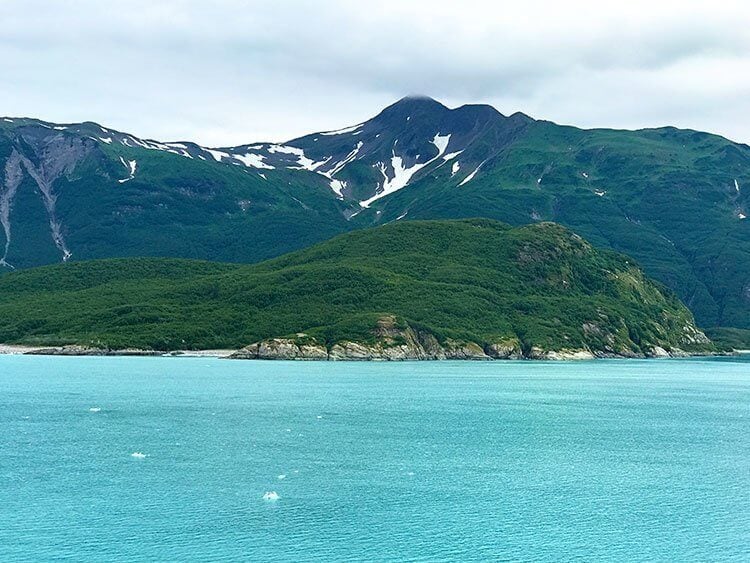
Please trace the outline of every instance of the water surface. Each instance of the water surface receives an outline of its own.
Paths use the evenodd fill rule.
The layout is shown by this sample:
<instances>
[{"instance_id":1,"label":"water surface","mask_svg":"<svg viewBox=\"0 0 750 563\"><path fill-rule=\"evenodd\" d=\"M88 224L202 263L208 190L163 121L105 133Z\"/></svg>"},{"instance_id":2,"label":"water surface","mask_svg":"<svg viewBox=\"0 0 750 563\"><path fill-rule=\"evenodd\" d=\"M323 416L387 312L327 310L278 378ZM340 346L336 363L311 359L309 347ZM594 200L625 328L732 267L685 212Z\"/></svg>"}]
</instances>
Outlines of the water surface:
<instances>
[{"instance_id":1,"label":"water surface","mask_svg":"<svg viewBox=\"0 0 750 563\"><path fill-rule=\"evenodd\" d=\"M332 363L246 362L200 358L84 358L2 356L0 364L0 560L263 560L267 561L410 560L750 560L750 363L738 359L611 361L571 363L516 362ZM262 500L266 492L277 492L278 501Z\"/></svg>"}]
</instances>

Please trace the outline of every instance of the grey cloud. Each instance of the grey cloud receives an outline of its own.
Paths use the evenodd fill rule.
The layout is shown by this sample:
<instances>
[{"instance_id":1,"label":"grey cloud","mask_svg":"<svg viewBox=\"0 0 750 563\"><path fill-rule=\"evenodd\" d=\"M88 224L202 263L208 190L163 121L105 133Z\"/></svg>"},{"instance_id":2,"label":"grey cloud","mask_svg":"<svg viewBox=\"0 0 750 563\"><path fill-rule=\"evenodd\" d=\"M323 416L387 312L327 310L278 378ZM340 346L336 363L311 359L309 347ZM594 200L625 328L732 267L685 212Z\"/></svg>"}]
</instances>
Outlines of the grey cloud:
<instances>
[{"instance_id":1,"label":"grey cloud","mask_svg":"<svg viewBox=\"0 0 750 563\"><path fill-rule=\"evenodd\" d=\"M365 119L403 94L421 92L454 104L474 102L494 103L504 113L520 110L538 117L589 126L635 127L664 124L666 119L678 125L704 128L738 138L750 139L750 124L742 121L749 111L750 39L745 32L750 21L750 9L738 2L727 2L724 10L691 2L671 5L639 1L614 8L588 1L561 4L527 1L514 4L468 0L463 3L383 1L365 11L358 2L282 2L223 0L212 2L166 0L158 2L74 0L64 3L11 0L0 5L0 114L29 114L57 121L92 119L141 135L169 139L188 138L216 146L262 139L282 140L314 130L328 129ZM726 87L712 90L695 81L693 74L708 71Z\"/></svg>"}]
</instances>

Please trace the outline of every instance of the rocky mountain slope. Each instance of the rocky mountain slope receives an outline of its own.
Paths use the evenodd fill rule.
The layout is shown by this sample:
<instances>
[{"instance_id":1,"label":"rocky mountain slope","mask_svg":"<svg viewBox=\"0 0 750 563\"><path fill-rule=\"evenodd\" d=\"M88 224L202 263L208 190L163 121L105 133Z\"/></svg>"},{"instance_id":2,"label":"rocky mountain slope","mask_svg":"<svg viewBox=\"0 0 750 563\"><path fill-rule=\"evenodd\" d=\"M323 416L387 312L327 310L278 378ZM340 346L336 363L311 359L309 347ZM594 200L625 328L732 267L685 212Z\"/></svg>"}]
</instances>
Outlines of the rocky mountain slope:
<instances>
[{"instance_id":1,"label":"rocky mountain slope","mask_svg":"<svg viewBox=\"0 0 750 563\"><path fill-rule=\"evenodd\" d=\"M596 245L632 255L649 274L677 292L703 326L750 328L750 224L746 220L750 174L750 147L705 133L667 128L636 131L584 130L538 121L522 114L505 116L489 106L476 105L450 109L427 97L402 99L368 121L336 131L315 133L283 143L252 143L238 147L206 148L190 142L168 143L146 140L91 124L58 125L27 119L0 119L0 164L5 172L0 183L0 269L21 268L60 261L122 256L150 255L253 262L312 244L342 232L397 220L485 216L516 225L550 220L566 225Z\"/></svg>"},{"instance_id":2,"label":"rocky mountain slope","mask_svg":"<svg viewBox=\"0 0 750 563\"><path fill-rule=\"evenodd\" d=\"M693 317L674 295L646 278L628 258L592 247L577 235L554 223L541 223L516 228L486 219L457 221L408 221L349 233L306 249L255 265L236 265L162 259L128 259L70 263L16 272L0 277L0 342L30 344L71 344L102 348L147 348L165 350L188 348L244 348L236 357L342 359L534 358L661 355L712 351L713 347L694 324Z\"/></svg>"}]
</instances>

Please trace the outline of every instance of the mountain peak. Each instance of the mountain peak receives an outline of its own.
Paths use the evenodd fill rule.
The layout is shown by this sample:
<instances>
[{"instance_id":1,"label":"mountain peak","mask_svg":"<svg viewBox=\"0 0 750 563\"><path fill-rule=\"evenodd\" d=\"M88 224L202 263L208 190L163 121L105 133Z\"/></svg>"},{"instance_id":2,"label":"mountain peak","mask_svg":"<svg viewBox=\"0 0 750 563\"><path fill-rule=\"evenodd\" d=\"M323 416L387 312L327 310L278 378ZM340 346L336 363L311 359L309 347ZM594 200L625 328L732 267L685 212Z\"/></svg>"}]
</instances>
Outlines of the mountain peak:
<instances>
[{"instance_id":1,"label":"mountain peak","mask_svg":"<svg viewBox=\"0 0 750 563\"><path fill-rule=\"evenodd\" d=\"M377 117L408 117L412 115L426 116L449 111L447 107L430 97L418 95L409 95L401 99L384 109Z\"/></svg>"}]
</instances>

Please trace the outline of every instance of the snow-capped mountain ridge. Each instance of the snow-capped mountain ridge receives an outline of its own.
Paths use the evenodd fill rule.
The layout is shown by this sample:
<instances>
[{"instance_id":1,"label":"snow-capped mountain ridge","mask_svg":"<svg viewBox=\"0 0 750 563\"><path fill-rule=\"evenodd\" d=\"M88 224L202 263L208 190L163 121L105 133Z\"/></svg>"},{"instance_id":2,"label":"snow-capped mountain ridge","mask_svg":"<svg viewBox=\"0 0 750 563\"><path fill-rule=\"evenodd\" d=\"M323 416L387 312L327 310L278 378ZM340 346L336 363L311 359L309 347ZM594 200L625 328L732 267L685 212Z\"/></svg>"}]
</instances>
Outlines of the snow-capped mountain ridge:
<instances>
[{"instance_id":1,"label":"snow-capped mountain ridge","mask_svg":"<svg viewBox=\"0 0 750 563\"><path fill-rule=\"evenodd\" d=\"M449 160L458 159L451 168L451 175L458 183L468 181L463 171L478 171L478 165L489 157L486 150L473 146L480 138L493 130L516 126L531 118L514 116L506 117L490 106L480 105L466 105L452 110L429 97L411 96L399 100L368 121L339 129L315 133L283 143L254 143L230 147L207 147L188 141L165 142L141 138L90 122L75 124L55 124L29 118L3 118L4 122L15 125L35 125L65 134L78 135L102 144L166 152L186 158L244 167L266 181L268 172L278 170L314 174L327 184L337 198L349 202L353 207L367 208L375 201L400 190L440 167ZM135 178L135 168L127 163L128 175L125 181Z\"/></svg>"}]
</instances>

